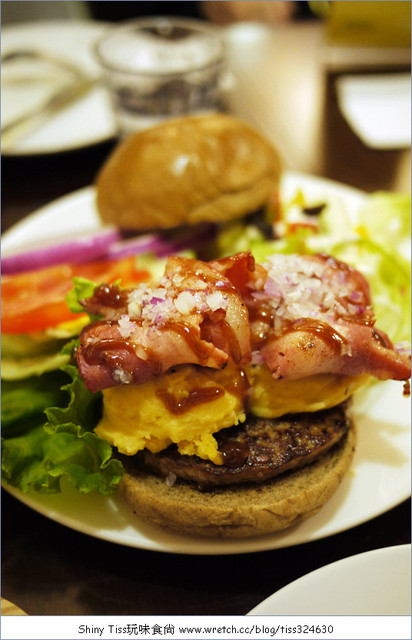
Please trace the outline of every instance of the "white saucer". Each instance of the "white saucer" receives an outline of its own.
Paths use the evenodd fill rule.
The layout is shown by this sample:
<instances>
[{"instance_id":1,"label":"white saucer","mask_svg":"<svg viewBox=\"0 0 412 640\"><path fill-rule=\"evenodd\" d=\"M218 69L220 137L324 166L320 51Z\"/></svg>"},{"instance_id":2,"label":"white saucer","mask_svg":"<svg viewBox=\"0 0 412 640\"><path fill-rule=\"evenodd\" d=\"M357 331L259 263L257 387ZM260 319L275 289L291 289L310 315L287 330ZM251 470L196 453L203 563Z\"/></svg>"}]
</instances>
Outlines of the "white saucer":
<instances>
[{"instance_id":1,"label":"white saucer","mask_svg":"<svg viewBox=\"0 0 412 640\"><path fill-rule=\"evenodd\" d=\"M265 600L251 611L249 615L371 615L387 616L411 614L411 545L399 545L358 554L330 564L308 574L284 587Z\"/></svg>"},{"instance_id":2,"label":"white saucer","mask_svg":"<svg viewBox=\"0 0 412 640\"><path fill-rule=\"evenodd\" d=\"M96 83L88 92L64 108L46 122L10 147L1 150L3 156L37 155L72 150L109 140L116 134L115 122L112 114L109 96L105 88ZM20 23L1 28L1 52L2 56L13 51L24 49L32 49L56 56L76 65L87 75L97 79L100 73L93 51L94 44L107 28L107 24L86 20L67 20L26 23ZM1 99L2 121L3 125L23 113L37 107L45 98L59 88L59 79L50 73L49 77L43 75L43 81L39 83L32 80L34 62L23 58L2 65L2 86Z\"/></svg>"}]
</instances>

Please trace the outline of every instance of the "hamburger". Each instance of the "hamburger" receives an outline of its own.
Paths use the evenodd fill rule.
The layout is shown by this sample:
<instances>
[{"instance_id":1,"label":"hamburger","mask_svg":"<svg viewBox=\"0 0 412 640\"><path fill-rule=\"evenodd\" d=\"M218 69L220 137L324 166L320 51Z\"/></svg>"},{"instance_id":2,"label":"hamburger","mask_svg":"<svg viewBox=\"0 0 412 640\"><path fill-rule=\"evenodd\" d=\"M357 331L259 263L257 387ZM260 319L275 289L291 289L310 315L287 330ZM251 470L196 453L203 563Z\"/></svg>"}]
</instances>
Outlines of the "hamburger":
<instances>
[{"instance_id":1,"label":"hamburger","mask_svg":"<svg viewBox=\"0 0 412 640\"><path fill-rule=\"evenodd\" d=\"M327 255L274 255L258 265L249 251L209 262L175 256L168 259L164 273L158 280L125 290L115 285L100 285L81 304L88 313L99 318L83 329L77 351L78 370L88 390L103 394L103 415L94 431L112 445L126 468L119 489L137 516L180 533L203 536L239 537L280 531L317 512L335 491L350 466L357 438L350 414L350 400L354 392L373 378L407 380L410 375L410 358L397 350L385 334L375 327L369 288L361 273Z\"/></svg>"},{"instance_id":2,"label":"hamburger","mask_svg":"<svg viewBox=\"0 0 412 640\"><path fill-rule=\"evenodd\" d=\"M97 320L83 330L77 354L78 369L88 390L103 394L103 413L95 432L112 445L125 470L118 489L139 517L179 533L213 537L241 537L283 530L316 513L335 491L351 464L357 436L350 409L352 394L374 378L406 380L410 374L410 359L396 350L387 335L375 328L369 287L362 275L349 266L328 256L273 256L259 265L248 251L220 258L233 252L209 245L197 253L198 259L169 256L163 276L150 283L126 290L104 285L80 303ZM259 132L240 120L224 113L179 118L135 134L118 144L96 178L96 206L102 222L137 234L152 231L168 235L199 229L206 237L208 225L221 230L237 224L244 237L250 220L271 235L275 226L266 226L264 216L269 199L276 202L282 168L278 153Z\"/></svg>"},{"instance_id":3,"label":"hamburger","mask_svg":"<svg viewBox=\"0 0 412 640\"><path fill-rule=\"evenodd\" d=\"M317 512L335 491L351 463L357 436L349 408L353 393L374 378L408 380L411 362L375 324L368 285L357 271L327 255L277 255L278 242L254 244L252 257L250 232L269 198L276 197L280 175L279 155L258 132L232 116L216 114L174 120L134 135L118 145L96 178L97 207L102 221L134 234L154 230L156 237L188 238L190 247L196 237L202 242L196 258L171 255L161 275L163 260L150 261L151 281L121 279L123 288L107 279L105 285L76 279L70 311L87 311L92 319L82 331L76 353L77 368L67 364L62 369L73 381L63 387L71 396L66 410L46 404L46 420L18 437L5 440L1 471L7 482L24 490L57 491L63 474L81 492L97 491L105 495L118 489L139 517L181 533L203 536L241 537L282 530ZM219 229L214 246L202 243L210 227ZM308 212L310 220L320 212L317 205ZM65 360L71 356L71 342L64 349ZM234 228L242 242L232 245ZM215 243L226 233L225 248ZM146 265L139 254L138 267Z\"/></svg>"},{"instance_id":4,"label":"hamburger","mask_svg":"<svg viewBox=\"0 0 412 640\"><path fill-rule=\"evenodd\" d=\"M114 150L102 167L96 178L96 205L101 219L105 224L114 225L127 231L140 232L151 230L173 230L210 224L221 225L261 211L273 193L277 191L281 174L281 163L278 153L258 131L244 122L230 115L216 113L175 119L132 135L121 142Z\"/></svg>"}]
</instances>

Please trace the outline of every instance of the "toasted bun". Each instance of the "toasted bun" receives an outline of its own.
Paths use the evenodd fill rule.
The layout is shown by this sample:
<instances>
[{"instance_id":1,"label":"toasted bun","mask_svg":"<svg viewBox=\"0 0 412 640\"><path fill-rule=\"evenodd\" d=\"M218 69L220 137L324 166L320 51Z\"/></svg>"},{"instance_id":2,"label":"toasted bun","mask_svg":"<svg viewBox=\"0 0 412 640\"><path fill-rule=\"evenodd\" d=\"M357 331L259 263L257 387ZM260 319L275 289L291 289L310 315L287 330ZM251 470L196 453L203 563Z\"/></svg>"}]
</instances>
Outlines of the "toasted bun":
<instances>
[{"instance_id":1,"label":"toasted bun","mask_svg":"<svg viewBox=\"0 0 412 640\"><path fill-rule=\"evenodd\" d=\"M277 153L260 134L244 122L225 114L214 114L175 119L132 135L117 146L102 168L96 179L98 213L105 223L112 224L124 229L143 230L173 227L204 222L222 222L253 212L263 205L277 188L280 175L280 161Z\"/></svg>"},{"instance_id":2,"label":"toasted bun","mask_svg":"<svg viewBox=\"0 0 412 640\"><path fill-rule=\"evenodd\" d=\"M288 528L317 513L337 489L352 460L355 448L356 437L354 425L349 421L350 427L343 440L312 464L293 472L288 472L260 485L240 485L201 492L187 484L177 483L170 488L163 478L140 470L126 471L121 481L120 490L129 505L138 516L155 524L182 534L209 537L245 537L271 533Z\"/></svg>"}]
</instances>

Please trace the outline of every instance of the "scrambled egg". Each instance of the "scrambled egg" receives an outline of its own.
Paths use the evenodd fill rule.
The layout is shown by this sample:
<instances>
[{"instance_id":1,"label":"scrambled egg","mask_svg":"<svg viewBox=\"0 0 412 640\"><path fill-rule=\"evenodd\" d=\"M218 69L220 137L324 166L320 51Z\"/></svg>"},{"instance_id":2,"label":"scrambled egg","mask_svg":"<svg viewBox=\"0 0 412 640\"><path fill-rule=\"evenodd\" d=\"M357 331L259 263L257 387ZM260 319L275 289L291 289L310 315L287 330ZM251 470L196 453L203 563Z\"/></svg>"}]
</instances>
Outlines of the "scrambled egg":
<instances>
[{"instance_id":1,"label":"scrambled egg","mask_svg":"<svg viewBox=\"0 0 412 640\"><path fill-rule=\"evenodd\" d=\"M103 390L104 406L103 417L94 431L125 455L133 455L145 448L156 454L175 442L180 454L195 455L221 465L223 458L213 434L220 430L243 422L246 417L242 394L247 387L240 371L233 365L229 365L222 371L188 365L181 365L166 373L144 384L121 385ZM253 366L248 373L248 379L252 385L247 393L248 403L248 412L263 418L275 418L285 414L306 411L316 411L337 405L352 395L354 391L368 382L371 377L364 375L356 377L320 374L299 380L275 381L266 366Z\"/></svg>"},{"instance_id":2,"label":"scrambled egg","mask_svg":"<svg viewBox=\"0 0 412 640\"><path fill-rule=\"evenodd\" d=\"M128 455L133 455L145 447L155 454L175 442L181 454L196 455L204 459L209 459L216 464L223 464L222 454L218 452L217 445L213 433L244 421L246 416L240 391L243 384L241 373L236 367L228 365L223 371L197 367L190 365L182 365L151 381L138 385L123 385L103 390L104 410L102 419L95 429L97 434L118 448L119 452Z\"/></svg>"},{"instance_id":3,"label":"scrambled egg","mask_svg":"<svg viewBox=\"0 0 412 640\"><path fill-rule=\"evenodd\" d=\"M329 408L337 405L351 397L356 390L368 383L371 378L367 375L349 376L326 374L319 374L296 380L274 380L266 366L256 366L251 369L250 376L252 383L252 388L249 400L249 411L254 415L265 418L275 418L288 413L295 413L307 411L312 412Z\"/></svg>"}]
</instances>

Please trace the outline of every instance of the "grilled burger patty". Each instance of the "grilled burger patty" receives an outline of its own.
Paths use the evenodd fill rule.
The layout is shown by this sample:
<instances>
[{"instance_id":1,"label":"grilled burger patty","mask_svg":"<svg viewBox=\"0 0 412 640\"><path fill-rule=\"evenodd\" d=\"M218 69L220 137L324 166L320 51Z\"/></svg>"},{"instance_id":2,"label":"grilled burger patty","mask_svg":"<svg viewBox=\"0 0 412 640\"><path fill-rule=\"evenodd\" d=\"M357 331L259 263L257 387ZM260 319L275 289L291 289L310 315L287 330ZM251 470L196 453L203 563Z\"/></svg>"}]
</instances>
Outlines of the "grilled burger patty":
<instances>
[{"instance_id":1,"label":"grilled burger patty","mask_svg":"<svg viewBox=\"0 0 412 640\"><path fill-rule=\"evenodd\" d=\"M349 426L345 403L334 408L313 413L304 413L291 415L276 419L267 419L250 416L243 424L222 430L215 435L224 460L221 466L198 457L179 454L175 445L155 454L145 450L128 459L123 459L127 470L134 466L165 476L171 484L178 478L194 483L200 489L239 483L260 483L287 471L303 467L314 461L336 444L347 433Z\"/></svg>"}]
</instances>

